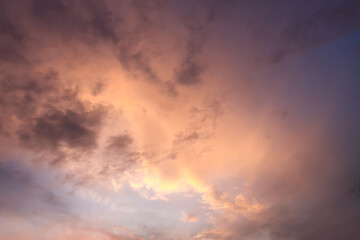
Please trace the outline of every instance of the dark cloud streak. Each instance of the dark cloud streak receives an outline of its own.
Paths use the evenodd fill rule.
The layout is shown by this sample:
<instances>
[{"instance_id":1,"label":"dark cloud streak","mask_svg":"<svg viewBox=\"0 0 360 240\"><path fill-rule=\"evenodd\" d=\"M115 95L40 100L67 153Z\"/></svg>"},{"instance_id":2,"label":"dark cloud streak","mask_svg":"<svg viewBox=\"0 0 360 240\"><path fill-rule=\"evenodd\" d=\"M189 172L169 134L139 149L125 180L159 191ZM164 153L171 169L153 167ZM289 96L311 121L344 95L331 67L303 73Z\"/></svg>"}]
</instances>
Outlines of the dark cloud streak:
<instances>
[{"instance_id":1,"label":"dark cloud streak","mask_svg":"<svg viewBox=\"0 0 360 240\"><path fill-rule=\"evenodd\" d=\"M207 39L209 36L208 29L215 17L215 12L219 10L219 4L215 1L210 1L208 2L202 1L194 3L192 7L188 17L190 20L187 19L185 22L186 27L189 33L188 39L186 40L185 49L185 54L182 60L180 65L174 72L175 81L181 85L188 86L196 84L201 82L201 75L205 69L204 65L200 63L198 58L201 54ZM190 14L194 14L190 18Z\"/></svg>"},{"instance_id":2,"label":"dark cloud streak","mask_svg":"<svg viewBox=\"0 0 360 240\"><path fill-rule=\"evenodd\" d=\"M123 150L127 148L133 141L133 140L130 136L125 134L126 135L119 135L110 137L110 138L108 141L109 143L107 148L109 149L118 150Z\"/></svg>"}]
</instances>

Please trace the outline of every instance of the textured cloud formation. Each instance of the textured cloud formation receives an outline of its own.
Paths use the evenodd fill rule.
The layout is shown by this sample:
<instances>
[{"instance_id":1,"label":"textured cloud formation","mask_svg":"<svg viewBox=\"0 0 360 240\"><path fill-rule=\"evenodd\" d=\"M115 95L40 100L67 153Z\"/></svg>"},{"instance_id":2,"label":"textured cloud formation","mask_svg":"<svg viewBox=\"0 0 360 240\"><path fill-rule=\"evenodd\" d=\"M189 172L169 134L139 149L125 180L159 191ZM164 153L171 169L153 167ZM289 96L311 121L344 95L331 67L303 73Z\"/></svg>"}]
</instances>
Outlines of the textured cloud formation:
<instances>
[{"instance_id":1,"label":"textured cloud formation","mask_svg":"<svg viewBox=\"0 0 360 240\"><path fill-rule=\"evenodd\" d=\"M119 1L107 0L75 1L53 0L24 0L20 1L0 1L0 222L0 239L141 239L172 240L239 239L252 240L359 239L360 205L360 150L359 71L360 56L358 52L360 14L358 1L229 1L205 0L193 1L131 0Z\"/></svg>"}]
</instances>

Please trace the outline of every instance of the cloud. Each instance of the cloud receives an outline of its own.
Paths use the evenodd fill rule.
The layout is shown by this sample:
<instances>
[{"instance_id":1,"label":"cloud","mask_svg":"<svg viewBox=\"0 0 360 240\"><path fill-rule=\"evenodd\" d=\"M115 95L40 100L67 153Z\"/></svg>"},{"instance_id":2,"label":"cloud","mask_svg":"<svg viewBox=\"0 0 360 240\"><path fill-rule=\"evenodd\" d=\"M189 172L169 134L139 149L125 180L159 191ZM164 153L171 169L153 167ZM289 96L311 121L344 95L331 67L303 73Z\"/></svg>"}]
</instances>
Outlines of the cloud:
<instances>
[{"instance_id":1,"label":"cloud","mask_svg":"<svg viewBox=\"0 0 360 240\"><path fill-rule=\"evenodd\" d=\"M27 63L26 57L22 54L21 50L25 36L19 29L16 25L14 21L9 16L10 14L6 10L6 4L1 2L0 6L1 10L0 11L1 16L0 19L0 63L5 64L9 62L12 63L23 63L21 64Z\"/></svg>"},{"instance_id":2,"label":"cloud","mask_svg":"<svg viewBox=\"0 0 360 240\"><path fill-rule=\"evenodd\" d=\"M261 204L255 201L250 201L241 195L237 195L232 202L227 195L217 190L212 186L209 190L204 193L203 198L204 203L209 205L211 209L216 210L223 209L230 212L231 214L238 213L242 215L250 218L258 213L262 211L263 207Z\"/></svg>"},{"instance_id":3,"label":"cloud","mask_svg":"<svg viewBox=\"0 0 360 240\"><path fill-rule=\"evenodd\" d=\"M356 224L359 220L360 216L359 198L357 193L359 178L355 169L359 169L358 159L360 155L358 150L351 142L358 138L352 132L358 132L358 127L350 123L352 119L342 118L342 120L336 119L333 123L326 126L323 133L313 139L317 144L308 144L304 147L298 146L297 151L286 158L269 159L268 163L263 163L255 174L256 180L246 187L247 193L264 204L249 215L245 214L245 218L234 214L238 208L240 213L247 208L242 206L243 201L241 197L235 204L218 194L211 198L216 202L234 210L219 214L215 221L215 226L224 228L230 233L229 237L223 237L219 239L271 239L275 240L286 239L307 239L311 238L322 239L357 239L360 235ZM288 149L292 144L287 142ZM240 202L241 207L237 207Z\"/></svg>"},{"instance_id":4,"label":"cloud","mask_svg":"<svg viewBox=\"0 0 360 240\"><path fill-rule=\"evenodd\" d=\"M185 43L185 53L183 58L179 66L175 69L174 73L174 77L176 82L181 85L188 86L196 84L202 81L201 76L205 68L204 64L200 63L198 58L201 54L205 43L209 36L208 29L216 14L216 11L219 11L218 5L213 1L206 2L200 1L191 6L191 8L187 9L190 12L194 11L193 14L197 17L192 17L186 16L189 18L185 22L187 30L189 35Z\"/></svg>"},{"instance_id":5,"label":"cloud","mask_svg":"<svg viewBox=\"0 0 360 240\"><path fill-rule=\"evenodd\" d=\"M50 70L44 73L29 73L22 75L5 75L0 80L2 88L1 104L5 107L1 115L2 121L6 129L16 132L21 143L32 149L45 150L49 149L56 150L60 148L61 144L65 144L70 148L89 148L96 147L96 141L97 133L101 125L101 121L105 113L105 109L99 106L92 107L83 102L78 98L76 90L67 89L63 87L57 73ZM10 118L17 118L15 125Z\"/></svg>"},{"instance_id":6,"label":"cloud","mask_svg":"<svg viewBox=\"0 0 360 240\"><path fill-rule=\"evenodd\" d=\"M175 70L175 78L178 83L182 85L192 85L197 83L201 81L201 80L200 76L203 71L203 67L199 65L200 64L195 61L195 57L199 52L199 50L194 49L190 49L194 47L188 46L189 50L188 49L188 54L183 61L183 62L179 68L179 69ZM190 41L189 45L195 45L195 43L191 42ZM196 50L197 51L192 51L192 50Z\"/></svg>"},{"instance_id":7,"label":"cloud","mask_svg":"<svg viewBox=\"0 0 360 240\"><path fill-rule=\"evenodd\" d=\"M106 176L111 176L114 174L124 173L126 171L130 171L134 167L141 162L141 157L142 153L135 150L132 144L135 140L127 134L118 134L120 135L110 136L107 140L106 153L108 157L107 163L103 165L101 170L98 174ZM114 189L118 189L121 187L121 183L117 183L113 178L112 180L112 184L114 187Z\"/></svg>"},{"instance_id":8,"label":"cloud","mask_svg":"<svg viewBox=\"0 0 360 240\"><path fill-rule=\"evenodd\" d=\"M55 34L63 34L64 36L68 34L74 35L82 38L82 42L87 39L97 41L96 37L104 40L109 40L115 43L119 40L115 28L115 20L112 15L111 11L107 9L107 6L100 1L93 0L91 1L81 1L74 3L56 0L51 1L37 0L32 0L29 5L29 12L34 19L40 26L40 28L44 28L48 31L54 31Z\"/></svg>"},{"instance_id":9,"label":"cloud","mask_svg":"<svg viewBox=\"0 0 360 240\"><path fill-rule=\"evenodd\" d=\"M114 233L114 232L106 230L88 227L86 228L80 229L76 229L72 230L72 233L68 234L62 234L65 235L54 239L62 240L69 239L80 239L78 238L87 239L114 240L142 240L143 238L137 236L128 231L123 234Z\"/></svg>"},{"instance_id":10,"label":"cloud","mask_svg":"<svg viewBox=\"0 0 360 240\"><path fill-rule=\"evenodd\" d=\"M221 1L181 1L169 3L165 1L64 1L26 0L0 2L0 153L8 159L22 158L26 164L10 160L0 162L0 208L23 216L31 221L32 209L56 217L69 209L59 196L61 191L38 171L22 166L34 164L50 174L59 174L59 184L72 189L68 196L74 205L87 208L79 218L95 213L97 219L87 227L70 228L69 235L59 235L59 239L141 239L137 235L150 239L253 239L357 239L359 216L359 112L354 104L358 102L358 82L346 79L357 76L356 68L346 63L324 69L293 66L269 72L258 66L246 70L248 59L264 46L271 48L258 63L276 64L295 54L354 32L359 27L359 4L355 1L335 2L318 11L323 2L304 6L303 10L282 11L276 7L259 7L258 2L243 2L229 7ZM254 15L261 26L269 26L258 36L277 35L247 43L252 36L241 27ZM130 232L90 226L120 222L137 230ZM89 208L77 194L85 189L94 194L83 195L95 199ZM113 214L121 204L129 205L136 213ZM99 204L113 198L117 205L111 211ZM268 15L283 16L288 19L275 26ZM238 78L256 78L252 85L238 85ZM144 229L147 218L155 226L153 231ZM231 46L225 38L243 40ZM157 223L153 220L156 215L162 216ZM192 195L183 201L182 194ZM237 48L247 50L238 55ZM342 83L336 79L341 75Z\"/></svg>"},{"instance_id":11,"label":"cloud","mask_svg":"<svg viewBox=\"0 0 360 240\"><path fill-rule=\"evenodd\" d=\"M145 39L152 39L151 31L155 33L156 25L153 21L152 15L154 16L153 12L161 12L164 5L164 1L149 1L145 2L139 1L131 1L131 4L127 5L127 7L132 14L124 16L129 17L127 24L122 25L120 40L115 47L118 58L124 69L134 74L135 78L158 84L161 80L152 64L151 57L149 53L149 47L146 43Z\"/></svg>"},{"instance_id":12,"label":"cloud","mask_svg":"<svg viewBox=\"0 0 360 240\"><path fill-rule=\"evenodd\" d=\"M280 33L279 43L282 45L274 48L275 49L268 58L263 60L259 59L259 63L264 61L268 63L275 64L279 63L285 59L300 52L316 46L345 36L355 31L360 25L360 5L358 1L349 0L351 1L342 1L341 3L327 4L324 1L320 9L296 21L291 21Z\"/></svg>"},{"instance_id":13,"label":"cloud","mask_svg":"<svg viewBox=\"0 0 360 240\"><path fill-rule=\"evenodd\" d=\"M16 215L23 217L29 217L34 214L51 217L54 215L60 217L65 216L69 214L67 204L62 200L61 196L57 195L51 182L43 182L39 176L41 173L37 172L28 165L23 163L20 161L2 159L0 163L0 207L4 213L11 215L9 216Z\"/></svg>"},{"instance_id":14,"label":"cloud","mask_svg":"<svg viewBox=\"0 0 360 240\"><path fill-rule=\"evenodd\" d=\"M92 87L91 93L95 96L97 96L102 93L105 87L106 87L104 83L100 81L99 81L95 83Z\"/></svg>"},{"instance_id":15,"label":"cloud","mask_svg":"<svg viewBox=\"0 0 360 240\"><path fill-rule=\"evenodd\" d=\"M0 19L0 33L3 40L7 38L11 38L13 40L18 42L22 40L22 36L16 28L11 20L6 17L8 16L2 16ZM5 14L7 13L2 13Z\"/></svg>"},{"instance_id":16,"label":"cloud","mask_svg":"<svg viewBox=\"0 0 360 240\"><path fill-rule=\"evenodd\" d=\"M181 215L180 220L184 222L196 222L198 221L198 217L197 215L193 213L189 213L181 212Z\"/></svg>"},{"instance_id":17,"label":"cloud","mask_svg":"<svg viewBox=\"0 0 360 240\"><path fill-rule=\"evenodd\" d=\"M117 150L123 150L127 148L133 141L133 139L128 135L116 135L118 136L113 136L109 138L109 142L108 149Z\"/></svg>"},{"instance_id":18,"label":"cloud","mask_svg":"<svg viewBox=\"0 0 360 240\"><path fill-rule=\"evenodd\" d=\"M126 69L130 71L140 72L144 76L146 80L155 82L159 81L158 77L151 66L149 60L144 53L145 52L140 51L130 52L132 47L131 45L129 46L124 46L120 47L119 54L119 59L122 64L125 68Z\"/></svg>"},{"instance_id":19,"label":"cloud","mask_svg":"<svg viewBox=\"0 0 360 240\"><path fill-rule=\"evenodd\" d=\"M56 168L60 166L64 168L68 167L68 163L73 163L74 159L83 159L86 154L89 158L89 153L98 148L98 138L103 125L103 119L107 112L107 108L99 104L92 104L80 98L78 89L72 85L65 84L59 73L49 69L39 71L35 70L36 66L26 66L23 68L17 65L3 68L4 75L0 76L0 93L1 91L0 104L2 111L0 114L0 121L2 126L1 137L3 144L11 146L6 150L11 154L18 152L29 151L26 158L33 161ZM84 172L81 174L76 174L76 178L83 179L75 181L82 182L89 177L85 177L89 174ZM75 174L69 172L66 174Z\"/></svg>"},{"instance_id":20,"label":"cloud","mask_svg":"<svg viewBox=\"0 0 360 240\"><path fill-rule=\"evenodd\" d=\"M64 112L56 110L54 111L48 112L34 120L34 124L30 127L30 131L22 128L19 132L20 141L25 145L34 146L34 144L39 144L43 147L47 145L53 149L59 147L62 143L66 143L69 148L74 148L78 147L87 148L96 147L96 128L100 123L100 117L101 115L99 111L93 112L76 112L72 110L67 110Z\"/></svg>"},{"instance_id":21,"label":"cloud","mask_svg":"<svg viewBox=\"0 0 360 240\"><path fill-rule=\"evenodd\" d=\"M180 133L177 135L177 139L176 142L185 142L190 141L190 142L198 139L199 138L199 134L195 131L191 133L184 136L182 133Z\"/></svg>"},{"instance_id":22,"label":"cloud","mask_svg":"<svg viewBox=\"0 0 360 240\"><path fill-rule=\"evenodd\" d=\"M220 239L225 239L228 235L227 231L223 229L212 229L210 230L206 230L202 232L191 238L193 240L203 240Z\"/></svg>"},{"instance_id":23,"label":"cloud","mask_svg":"<svg viewBox=\"0 0 360 240\"><path fill-rule=\"evenodd\" d=\"M49 228L41 229L41 235L34 234L34 231L29 231L28 229L24 229L22 233L11 233L4 235L6 239L15 240L23 239L26 235L26 239L33 240L44 240L49 238L56 240L74 240L78 239L99 240L143 240L143 238L138 236L134 234L128 229L120 227L114 227L113 229L103 228L96 227L91 224L81 221L71 221L66 222L56 222L56 226Z\"/></svg>"}]
</instances>

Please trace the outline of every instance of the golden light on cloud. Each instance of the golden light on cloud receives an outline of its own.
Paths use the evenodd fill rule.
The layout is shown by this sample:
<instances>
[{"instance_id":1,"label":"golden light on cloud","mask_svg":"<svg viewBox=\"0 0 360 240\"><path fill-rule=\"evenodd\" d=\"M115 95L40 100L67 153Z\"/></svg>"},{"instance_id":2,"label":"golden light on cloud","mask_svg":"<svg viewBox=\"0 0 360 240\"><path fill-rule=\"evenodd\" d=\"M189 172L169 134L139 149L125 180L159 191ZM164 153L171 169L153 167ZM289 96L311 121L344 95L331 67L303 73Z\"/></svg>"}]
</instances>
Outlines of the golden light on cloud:
<instances>
[{"instance_id":1,"label":"golden light on cloud","mask_svg":"<svg viewBox=\"0 0 360 240\"><path fill-rule=\"evenodd\" d=\"M181 216L180 220L184 222L196 222L198 221L198 217L195 214L191 213L187 214L183 212L181 212Z\"/></svg>"}]
</instances>

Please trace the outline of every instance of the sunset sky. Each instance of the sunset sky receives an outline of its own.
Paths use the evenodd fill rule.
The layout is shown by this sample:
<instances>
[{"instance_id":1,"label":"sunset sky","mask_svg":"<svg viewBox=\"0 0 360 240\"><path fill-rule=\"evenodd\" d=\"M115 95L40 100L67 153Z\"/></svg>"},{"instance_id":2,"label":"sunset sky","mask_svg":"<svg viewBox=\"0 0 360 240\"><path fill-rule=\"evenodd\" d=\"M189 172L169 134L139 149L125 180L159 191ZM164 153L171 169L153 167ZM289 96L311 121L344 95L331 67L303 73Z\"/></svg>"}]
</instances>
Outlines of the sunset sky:
<instances>
[{"instance_id":1,"label":"sunset sky","mask_svg":"<svg viewBox=\"0 0 360 240\"><path fill-rule=\"evenodd\" d=\"M307 240L360 240L360 0L350 0L76 0L0 0L0 240Z\"/></svg>"}]
</instances>

